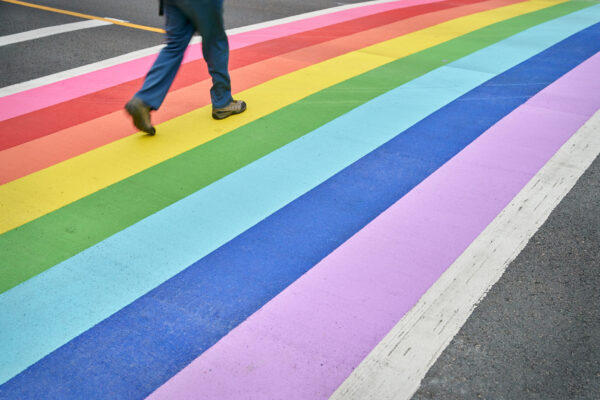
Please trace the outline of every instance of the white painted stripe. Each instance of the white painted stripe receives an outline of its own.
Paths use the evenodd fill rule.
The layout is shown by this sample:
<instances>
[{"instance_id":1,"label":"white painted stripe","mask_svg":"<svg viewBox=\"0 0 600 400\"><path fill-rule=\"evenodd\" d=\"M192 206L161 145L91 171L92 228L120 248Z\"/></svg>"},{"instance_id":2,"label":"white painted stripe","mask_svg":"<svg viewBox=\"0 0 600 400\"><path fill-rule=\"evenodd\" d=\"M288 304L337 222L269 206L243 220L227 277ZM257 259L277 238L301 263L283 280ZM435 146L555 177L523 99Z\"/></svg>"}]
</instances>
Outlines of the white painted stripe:
<instances>
[{"instance_id":1,"label":"white painted stripe","mask_svg":"<svg viewBox=\"0 0 600 400\"><path fill-rule=\"evenodd\" d=\"M104 17L104 19L106 19L119 22L129 23L131 21L125 20L124 20L116 18L108 17Z\"/></svg>"},{"instance_id":2,"label":"white painted stripe","mask_svg":"<svg viewBox=\"0 0 600 400\"><path fill-rule=\"evenodd\" d=\"M57 82L66 79L92 72L147 56L157 54L165 45L159 45L126 54L90 64L20 83L0 88L0 97L6 96ZM301 20L363 6L393 2L398 0L377 0L340 6L311 12L246 26L227 30L228 36L252 31ZM200 43L201 41L199 37L194 37L190 44Z\"/></svg>"},{"instance_id":3,"label":"white painted stripe","mask_svg":"<svg viewBox=\"0 0 600 400\"><path fill-rule=\"evenodd\" d=\"M0 88L0 97L3 97L39 87L57 82L63 80L82 75L106 68L150 55L157 54L164 45L160 45L149 48L132 52L127 54L115 57L68 70L38 78L28 81ZM191 44L200 42L198 37L191 40Z\"/></svg>"},{"instance_id":4,"label":"white painted stripe","mask_svg":"<svg viewBox=\"0 0 600 400\"><path fill-rule=\"evenodd\" d=\"M421 381L427 372L460 329L475 308L548 217L553 210L600 153L600 110L588 122L575 133L440 278L352 373L330 398L329 400L410 399L419 387Z\"/></svg>"},{"instance_id":5,"label":"white painted stripe","mask_svg":"<svg viewBox=\"0 0 600 400\"><path fill-rule=\"evenodd\" d=\"M62 33L103 26L112 24L110 22L98 20L86 20L84 21L70 23L48 27L37 29L19 33L4 36L0 36L0 47L25 41L28 41Z\"/></svg>"}]
</instances>

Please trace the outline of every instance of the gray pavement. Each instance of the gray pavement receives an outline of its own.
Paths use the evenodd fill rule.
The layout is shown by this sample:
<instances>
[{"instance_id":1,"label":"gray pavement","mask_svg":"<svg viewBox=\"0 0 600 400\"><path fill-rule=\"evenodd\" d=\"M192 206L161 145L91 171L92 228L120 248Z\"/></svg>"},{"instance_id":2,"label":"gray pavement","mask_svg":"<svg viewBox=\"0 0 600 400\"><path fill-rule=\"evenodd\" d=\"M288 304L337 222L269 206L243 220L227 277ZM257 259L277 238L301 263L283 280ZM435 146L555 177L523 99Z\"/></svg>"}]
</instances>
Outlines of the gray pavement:
<instances>
[{"instance_id":1,"label":"gray pavement","mask_svg":"<svg viewBox=\"0 0 600 400\"><path fill-rule=\"evenodd\" d=\"M0 87L22 82L100 61L145 48L162 44L163 39L161 34L123 27L116 25L110 25L64 33L0 47L0 57L2 61L0 71Z\"/></svg>"},{"instance_id":2,"label":"gray pavement","mask_svg":"<svg viewBox=\"0 0 600 400\"><path fill-rule=\"evenodd\" d=\"M331 0L225 0L225 19L227 28L232 28L299 14L312 11L347 4L358 3L366 0L347 0L342 2ZM158 16L158 0L105 0L101 1L93 0L79 0L75 2L71 0L36 0L32 3L103 17L109 17L127 20L133 23L157 27L163 27L163 18Z\"/></svg>"},{"instance_id":3,"label":"gray pavement","mask_svg":"<svg viewBox=\"0 0 600 400\"><path fill-rule=\"evenodd\" d=\"M46 11L38 10L9 3L0 2L0 36L8 35L51 26L81 21L81 18L60 14L50 13Z\"/></svg>"},{"instance_id":4,"label":"gray pavement","mask_svg":"<svg viewBox=\"0 0 600 400\"><path fill-rule=\"evenodd\" d=\"M559 205L498 282L479 305L454 339L427 374L413 400L438 399L450 400L485 399L600 400L600 266L600 157L593 164Z\"/></svg>"}]
</instances>

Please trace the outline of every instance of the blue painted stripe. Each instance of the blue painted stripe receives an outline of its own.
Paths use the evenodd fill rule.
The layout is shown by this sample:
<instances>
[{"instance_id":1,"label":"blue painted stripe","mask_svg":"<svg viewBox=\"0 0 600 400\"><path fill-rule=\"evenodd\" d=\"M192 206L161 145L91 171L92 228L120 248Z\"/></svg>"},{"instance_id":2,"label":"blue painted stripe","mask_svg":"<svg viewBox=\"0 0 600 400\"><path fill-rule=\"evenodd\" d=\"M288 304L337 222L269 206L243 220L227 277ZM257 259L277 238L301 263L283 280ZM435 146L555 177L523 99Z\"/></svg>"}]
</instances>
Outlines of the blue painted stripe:
<instances>
[{"instance_id":1,"label":"blue painted stripe","mask_svg":"<svg viewBox=\"0 0 600 400\"><path fill-rule=\"evenodd\" d=\"M553 81L600 50L600 25L595 25L476 88L418 123L376 150L251 228L154 290L45 358L0 388L0 395L31 398L138 398L146 395L191 361L406 193L497 121ZM320 133L352 131L357 121L352 117L364 118L363 113L391 103L395 108L407 92L398 89L322 129ZM447 68L432 75L447 79L454 73L460 71L456 76L465 78L464 71ZM369 132L393 128L386 123L372 122ZM251 182L230 177L236 185L245 184L250 191L259 190ZM446 89L428 94L434 97L448 95ZM253 165L248 170L264 173L261 166ZM288 165L292 161L278 154L283 165ZM413 94L422 86L407 85ZM331 143L339 147L345 138ZM306 145L310 138L298 141ZM263 162L274 162L268 156ZM364 133L364 126L357 130Z\"/></svg>"}]
</instances>

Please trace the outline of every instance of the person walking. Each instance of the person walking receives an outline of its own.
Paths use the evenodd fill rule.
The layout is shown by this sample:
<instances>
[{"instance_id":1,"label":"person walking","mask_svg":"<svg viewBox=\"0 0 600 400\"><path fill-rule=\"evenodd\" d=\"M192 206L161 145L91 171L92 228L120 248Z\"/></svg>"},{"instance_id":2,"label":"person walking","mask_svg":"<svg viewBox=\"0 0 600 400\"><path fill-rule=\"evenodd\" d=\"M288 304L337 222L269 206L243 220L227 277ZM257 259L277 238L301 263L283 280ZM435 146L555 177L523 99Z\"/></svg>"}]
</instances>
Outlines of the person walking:
<instances>
[{"instance_id":1,"label":"person walking","mask_svg":"<svg viewBox=\"0 0 600 400\"><path fill-rule=\"evenodd\" d=\"M171 85L182 62L184 54L193 34L197 31L202 37L202 51L212 82L210 93L212 105L212 118L221 119L246 111L246 102L232 99L230 78L228 70L229 47L223 19L223 0L160 0L160 8L159 15L164 13L166 20L165 27L167 44L162 50L146 76L142 87L124 107L132 118L136 128L153 136L156 131L151 122L150 111L157 110L161 105Z\"/></svg>"}]
</instances>

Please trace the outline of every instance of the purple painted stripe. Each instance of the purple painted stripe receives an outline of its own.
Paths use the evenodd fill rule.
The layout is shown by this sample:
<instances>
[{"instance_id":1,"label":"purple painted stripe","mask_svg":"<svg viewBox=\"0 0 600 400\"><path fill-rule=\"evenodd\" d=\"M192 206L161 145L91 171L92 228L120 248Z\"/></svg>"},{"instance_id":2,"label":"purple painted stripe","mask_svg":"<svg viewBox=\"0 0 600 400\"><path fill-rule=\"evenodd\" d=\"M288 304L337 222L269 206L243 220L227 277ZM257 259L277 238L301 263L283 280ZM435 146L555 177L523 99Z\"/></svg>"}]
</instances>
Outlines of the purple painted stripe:
<instances>
[{"instance_id":1,"label":"purple painted stripe","mask_svg":"<svg viewBox=\"0 0 600 400\"><path fill-rule=\"evenodd\" d=\"M247 320L151 395L151 399L224 398L263 399L267 398L316 399L333 392L359 363L465 249L569 138L600 106L600 81L595 78L600 67L600 52L549 86L488 130L470 145Z\"/></svg>"}]
</instances>

